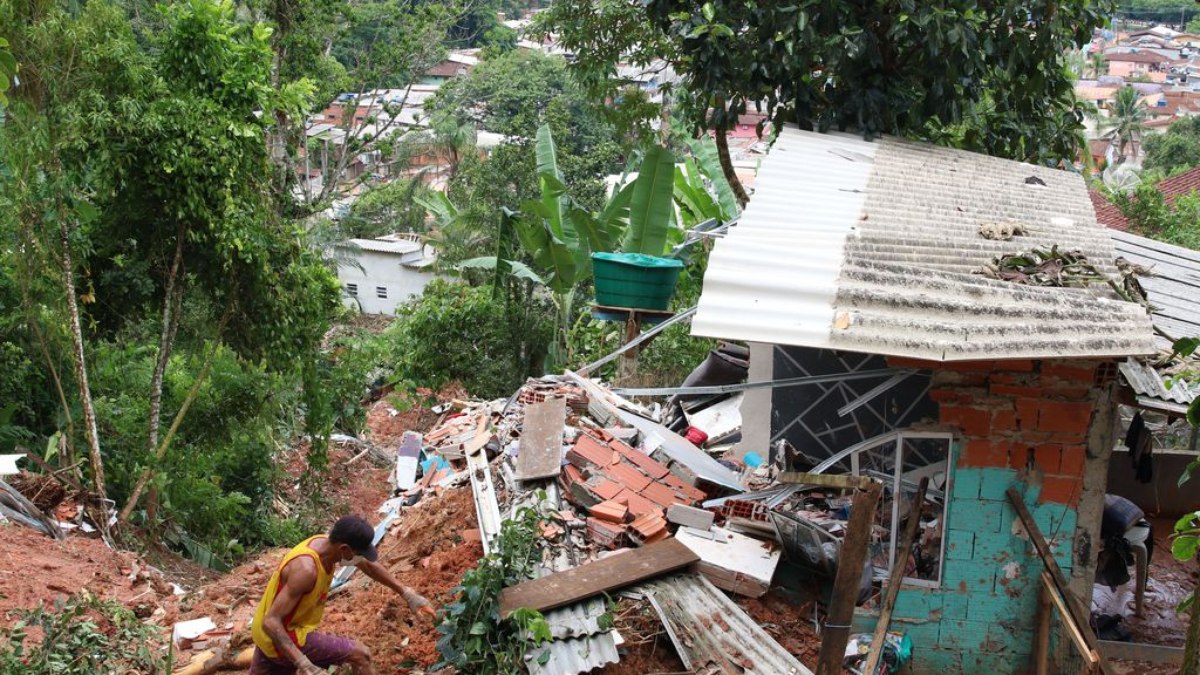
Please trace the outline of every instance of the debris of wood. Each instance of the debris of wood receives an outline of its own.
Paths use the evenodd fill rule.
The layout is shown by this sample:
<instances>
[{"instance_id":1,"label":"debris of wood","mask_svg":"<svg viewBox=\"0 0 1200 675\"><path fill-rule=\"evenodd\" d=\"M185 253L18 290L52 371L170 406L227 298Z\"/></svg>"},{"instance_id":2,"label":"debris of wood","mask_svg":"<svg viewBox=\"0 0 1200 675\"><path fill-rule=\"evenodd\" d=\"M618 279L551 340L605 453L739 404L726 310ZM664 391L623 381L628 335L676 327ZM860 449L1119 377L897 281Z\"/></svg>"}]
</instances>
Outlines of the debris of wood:
<instances>
[{"instance_id":1,"label":"debris of wood","mask_svg":"<svg viewBox=\"0 0 1200 675\"><path fill-rule=\"evenodd\" d=\"M817 675L840 675L842 663L851 628L850 626L862 576L862 572L868 553L871 532L876 510L882 491L882 484L872 480L865 488L856 491L845 538L840 553L832 596L822 632L822 642L817 667Z\"/></svg>"},{"instance_id":2,"label":"debris of wood","mask_svg":"<svg viewBox=\"0 0 1200 675\"><path fill-rule=\"evenodd\" d=\"M525 409L516 467L516 478L525 481L557 477L560 472L562 461L563 433L566 420L566 398L549 398L542 402L528 404Z\"/></svg>"},{"instance_id":3,"label":"debris of wood","mask_svg":"<svg viewBox=\"0 0 1200 675\"><path fill-rule=\"evenodd\" d=\"M619 589L691 565L700 559L694 552L673 537L640 548L627 550L562 572L558 572L504 589L500 597L501 616L507 616L520 607L544 611L571 604L599 594Z\"/></svg>"},{"instance_id":4,"label":"debris of wood","mask_svg":"<svg viewBox=\"0 0 1200 675\"><path fill-rule=\"evenodd\" d=\"M53 538L60 540L66 538L55 520L42 511L15 488L4 481L0 480L0 512L3 516L40 531Z\"/></svg>"},{"instance_id":5,"label":"debris of wood","mask_svg":"<svg viewBox=\"0 0 1200 675\"><path fill-rule=\"evenodd\" d=\"M1090 613L1086 611L1078 598L1071 590L1041 531L1029 511L1020 493L1013 487L1009 487L1006 493L1045 567L1056 593L1050 598L1063 601L1064 616L1080 635L1090 653L1096 655L1099 671L1107 675L1112 672L1111 667L1099 651L1098 639L1090 625Z\"/></svg>"},{"instance_id":6,"label":"debris of wood","mask_svg":"<svg viewBox=\"0 0 1200 675\"><path fill-rule=\"evenodd\" d=\"M926 476L920 479L916 495L911 504L916 505L910 512L902 536L897 542L896 556L892 572L886 587L878 619L872 639L870 651L863 672L874 673L884 649L884 642L888 629L897 596L904 577L912 547L919 527L921 507L924 503L930 479Z\"/></svg>"}]
</instances>

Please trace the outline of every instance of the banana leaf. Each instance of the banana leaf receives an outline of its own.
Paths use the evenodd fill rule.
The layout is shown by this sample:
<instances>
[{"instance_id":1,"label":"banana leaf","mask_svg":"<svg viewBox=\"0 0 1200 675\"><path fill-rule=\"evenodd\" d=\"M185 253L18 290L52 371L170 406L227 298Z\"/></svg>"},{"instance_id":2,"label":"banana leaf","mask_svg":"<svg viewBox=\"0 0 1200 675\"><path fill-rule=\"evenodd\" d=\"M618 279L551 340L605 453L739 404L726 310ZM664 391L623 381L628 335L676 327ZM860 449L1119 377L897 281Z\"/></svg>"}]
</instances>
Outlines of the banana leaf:
<instances>
[{"instance_id":1,"label":"banana leaf","mask_svg":"<svg viewBox=\"0 0 1200 675\"><path fill-rule=\"evenodd\" d=\"M739 212L738 203L731 187L721 167L715 143L711 138L706 137L702 139L693 139L688 142L689 148L696 159L697 165L700 171L711 183L716 194L716 200L720 210L720 220L726 222L736 217Z\"/></svg>"},{"instance_id":2,"label":"banana leaf","mask_svg":"<svg viewBox=\"0 0 1200 675\"><path fill-rule=\"evenodd\" d=\"M530 281L540 285L546 285L545 280L526 264L519 261L499 259L495 256L483 256L462 261L455 266L459 269L490 269L499 270L507 267L506 273L516 278Z\"/></svg>"},{"instance_id":3,"label":"banana leaf","mask_svg":"<svg viewBox=\"0 0 1200 675\"><path fill-rule=\"evenodd\" d=\"M664 252L667 240L667 231L672 225L674 181L674 159L669 149L654 145L647 151L637 178L634 182L630 205L629 225L623 243L623 251L660 257Z\"/></svg>"}]
</instances>

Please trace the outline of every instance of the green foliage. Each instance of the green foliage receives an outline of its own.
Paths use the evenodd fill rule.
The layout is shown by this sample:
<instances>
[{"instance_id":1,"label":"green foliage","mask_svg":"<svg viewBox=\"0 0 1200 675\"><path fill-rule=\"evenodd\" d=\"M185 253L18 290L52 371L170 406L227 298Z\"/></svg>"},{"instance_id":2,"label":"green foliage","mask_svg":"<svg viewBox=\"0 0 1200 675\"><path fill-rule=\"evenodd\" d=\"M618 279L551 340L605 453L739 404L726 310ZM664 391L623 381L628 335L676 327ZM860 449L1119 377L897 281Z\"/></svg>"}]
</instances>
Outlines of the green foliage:
<instances>
[{"instance_id":1,"label":"green foliage","mask_svg":"<svg viewBox=\"0 0 1200 675\"><path fill-rule=\"evenodd\" d=\"M419 179L400 179L371 188L355 201L348 214L339 224L338 232L346 238L374 238L382 235L399 232L424 232L426 209L418 202L431 192Z\"/></svg>"},{"instance_id":2,"label":"green foliage","mask_svg":"<svg viewBox=\"0 0 1200 675\"><path fill-rule=\"evenodd\" d=\"M1184 247L1200 250L1200 194L1178 196L1171 203L1151 184L1144 181L1131 194L1113 193L1109 197L1120 209L1129 222L1132 229L1149 237Z\"/></svg>"},{"instance_id":3,"label":"green foliage","mask_svg":"<svg viewBox=\"0 0 1200 675\"><path fill-rule=\"evenodd\" d=\"M623 251L654 256L660 256L666 251L669 231L673 229L675 217L673 198L675 163L673 154L666 148L654 145L646 152L638 169L638 176L633 185L629 208L629 221L623 244Z\"/></svg>"},{"instance_id":4,"label":"green foliage","mask_svg":"<svg viewBox=\"0 0 1200 675\"><path fill-rule=\"evenodd\" d=\"M525 608L518 609L505 619L500 618L499 595L504 588L532 577L540 558L538 545L540 516L535 509L526 507L519 510L516 517L505 521L494 544L495 550L464 574L462 581L454 590L455 600L443 608L437 629L441 636L437 645L442 658L435 668L451 667L463 672L484 674L515 674L525 672L524 654L530 649L551 639L550 629L541 613Z\"/></svg>"},{"instance_id":5,"label":"green foliage","mask_svg":"<svg viewBox=\"0 0 1200 675\"><path fill-rule=\"evenodd\" d=\"M1140 137L1145 129L1145 122L1148 117L1147 109L1139 103L1139 94L1135 88L1127 85L1119 90L1114 98L1109 117L1101 118L1100 125L1101 129L1110 129L1117 139L1119 157L1125 158L1127 146Z\"/></svg>"},{"instance_id":6,"label":"green foliage","mask_svg":"<svg viewBox=\"0 0 1200 675\"><path fill-rule=\"evenodd\" d=\"M13 82L18 70L18 65L10 50L8 41L4 38L0 36L0 106L6 105L7 101L5 94Z\"/></svg>"},{"instance_id":7,"label":"green foliage","mask_svg":"<svg viewBox=\"0 0 1200 675\"><path fill-rule=\"evenodd\" d=\"M401 320L393 330L396 379L435 389L451 381L458 381L474 395L485 398L508 396L530 375L540 375L546 347L552 336L552 308L548 300L527 288L516 287L510 295L495 299L488 288L473 288L465 284L434 280L426 288L421 297L400 308Z\"/></svg>"},{"instance_id":8,"label":"green foliage","mask_svg":"<svg viewBox=\"0 0 1200 675\"><path fill-rule=\"evenodd\" d=\"M283 543L271 540L268 533L275 477L273 458L277 445L287 438L288 407L298 404L294 393L299 383L242 361L226 347L217 347L209 374L181 427L154 480L161 496L160 515L185 533L186 539L176 537L183 552L211 551L217 560L233 563L248 546ZM93 384L100 432L105 441L106 464L110 481L110 495L119 505L126 499L142 467L153 461L146 445L148 402L144 392L155 362L154 351L134 341L98 344L92 352ZM175 353L164 385L164 409L175 411L191 388L206 356L203 348L183 348Z\"/></svg>"},{"instance_id":9,"label":"green foliage","mask_svg":"<svg viewBox=\"0 0 1200 675\"><path fill-rule=\"evenodd\" d=\"M559 1L552 7L544 28L559 33L595 77L610 74L628 51L644 63L657 56L667 59L682 76L687 96L678 99L692 128L730 128L750 106L761 106L776 123L791 122L810 129L852 129L871 137L882 133L927 136L941 128L970 122L956 141L970 149L1026 160L1073 159L1081 121L1074 106L1072 80L1061 64L1065 52L1090 40L1093 29L1104 24L1115 3L1089 0L979 3L968 0L939 3L906 2L868 5L842 0L820 0L801 4L650 0L643 11L640 3ZM988 91L993 93L988 110L977 109ZM656 28L657 39L646 38Z\"/></svg>"},{"instance_id":10,"label":"green foliage","mask_svg":"<svg viewBox=\"0 0 1200 675\"><path fill-rule=\"evenodd\" d=\"M1143 167L1148 170L1160 170L1169 175L1177 173L1200 165L1200 117L1186 117L1173 122L1164 134L1148 135L1143 142L1143 148L1145 152Z\"/></svg>"},{"instance_id":11,"label":"green foliage","mask_svg":"<svg viewBox=\"0 0 1200 675\"><path fill-rule=\"evenodd\" d=\"M0 630L0 675L95 675L99 673L167 673L171 665L162 633L158 627L143 623L119 603L98 599L85 591L55 602L52 609L41 607L19 611L17 621L7 628Z\"/></svg>"}]
</instances>

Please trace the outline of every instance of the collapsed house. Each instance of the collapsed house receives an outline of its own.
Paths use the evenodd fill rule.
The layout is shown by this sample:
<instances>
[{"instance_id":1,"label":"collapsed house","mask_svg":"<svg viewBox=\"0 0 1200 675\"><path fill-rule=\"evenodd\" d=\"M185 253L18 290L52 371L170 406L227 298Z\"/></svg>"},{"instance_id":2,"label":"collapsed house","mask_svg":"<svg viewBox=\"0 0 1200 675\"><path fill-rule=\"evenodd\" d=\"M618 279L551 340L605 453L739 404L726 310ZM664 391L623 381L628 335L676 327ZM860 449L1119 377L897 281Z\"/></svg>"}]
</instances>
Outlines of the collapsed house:
<instances>
[{"instance_id":1,"label":"collapsed house","mask_svg":"<svg viewBox=\"0 0 1200 675\"><path fill-rule=\"evenodd\" d=\"M791 461L817 469L876 476L888 485L892 541L874 562L882 567L895 558L896 523L913 507L904 503L920 476L932 476L932 499L922 506L925 562L907 571L892 614L893 626L912 638L914 672L1025 672L1035 648L1043 565L1008 495L1011 487L1021 495L1076 596L1090 599L1118 402L1130 400L1129 386L1118 375L1119 366L1159 350L1146 305L1123 292L1113 244L1096 221L1082 177L1063 171L888 138L872 143L855 136L784 129L761 168L755 198L710 258L692 334L749 343L751 380L783 383L821 379L823 383L748 391L743 402L741 453L771 448L775 462L792 447ZM1092 270L1090 283L1066 276L1074 262L1046 256L1050 279L995 269L1004 256L1039 250L1072 252ZM871 626L873 611L859 609L855 628Z\"/></svg>"}]
</instances>

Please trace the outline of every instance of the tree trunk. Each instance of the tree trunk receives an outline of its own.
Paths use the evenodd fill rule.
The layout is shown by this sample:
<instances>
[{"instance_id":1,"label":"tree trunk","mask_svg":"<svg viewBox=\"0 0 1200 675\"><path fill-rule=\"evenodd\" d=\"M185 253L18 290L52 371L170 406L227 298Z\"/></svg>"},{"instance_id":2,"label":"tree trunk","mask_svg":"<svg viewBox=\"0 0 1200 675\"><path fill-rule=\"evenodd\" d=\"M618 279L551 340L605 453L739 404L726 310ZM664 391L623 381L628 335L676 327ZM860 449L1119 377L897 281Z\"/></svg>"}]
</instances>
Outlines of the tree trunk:
<instances>
[{"instance_id":1,"label":"tree trunk","mask_svg":"<svg viewBox=\"0 0 1200 675\"><path fill-rule=\"evenodd\" d=\"M103 463L98 436L97 422L86 369L84 346L73 274L74 274L68 227L64 217L60 221L60 236L62 248L61 264L73 344L73 356L75 373L80 395L84 421L84 429L88 447L93 486L98 512L91 514L104 538L108 538L109 532L106 503L107 497Z\"/></svg>"},{"instance_id":2,"label":"tree trunk","mask_svg":"<svg viewBox=\"0 0 1200 675\"><path fill-rule=\"evenodd\" d=\"M120 512L117 519L118 524L126 522L137 504L142 494L155 474L157 465L161 462L177 431L210 371L218 346L217 341L222 333L226 322L233 312L227 312L218 326L217 335L206 357L205 362L195 379L192 386L173 419L172 423L162 441L158 445L150 462L142 471L125 505Z\"/></svg>"},{"instance_id":3,"label":"tree trunk","mask_svg":"<svg viewBox=\"0 0 1200 675\"><path fill-rule=\"evenodd\" d=\"M720 164L725 177L733 191L740 207L744 208L748 202L749 198L737 175L730 158L726 130L719 127L716 131L716 143Z\"/></svg>"},{"instance_id":4,"label":"tree trunk","mask_svg":"<svg viewBox=\"0 0 1200 675\"><path fill-rule=\"evenodd\" d=\"M166 369L173 351L173 345L178 326L183 286L179 278L183 257L184 229L181 225L177 227L175 253L166 279L162 315L162 327L158 352L158 357L152 377L149 404L148 436L147 440L148 454L153 455L158 448L163 382ZM152 515L157 509L157 491L152 488L148 500L148 510Z\"/></svg>"}]
</instances>

